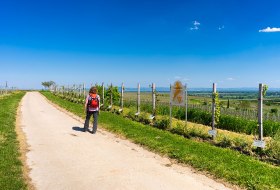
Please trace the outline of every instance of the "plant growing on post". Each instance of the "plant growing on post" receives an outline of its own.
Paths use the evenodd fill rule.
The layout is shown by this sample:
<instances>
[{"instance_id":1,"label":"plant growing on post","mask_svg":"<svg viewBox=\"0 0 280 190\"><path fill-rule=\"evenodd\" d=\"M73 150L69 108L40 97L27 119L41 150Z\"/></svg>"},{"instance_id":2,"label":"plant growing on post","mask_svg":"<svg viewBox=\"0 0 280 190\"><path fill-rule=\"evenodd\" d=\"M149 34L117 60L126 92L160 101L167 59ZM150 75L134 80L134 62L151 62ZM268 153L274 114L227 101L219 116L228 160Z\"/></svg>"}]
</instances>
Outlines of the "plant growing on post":
<instances>
[{"instance_id":1,"label":"plant growing on post","mask_svg":"<svg viewBox=\"0 0 280 190\"><path fill-rule=\"evenodd\" d=\"M263 97L265 97L268 89L268 85L263 85Z\"/></svg>"},{"instance_id":2,"label":"plant growing on post","mask_svg":"<svg viewBox=\"0 0 280 190\"><path fill-rule=\"evenodd\" d=\"M106 91L105 94L105 99L110 101L111 97L111 93L112 95L112 100L114 104L118 104L120 100L120 94L118 90L118 87L116 86L110 85Z\"/></svg>"},{"instance_id":3,"label":"plant growing on post","mask_svg":"<svg viewBox=\"0 0 280 190\"><path fill-rule=\"evenodd\" d=\"M216 105L215 110L215 122L218 126L220 119L220 108L219 93L217 92L215 93L213 93L213 98Z\"/></svg>"}]
</instances>

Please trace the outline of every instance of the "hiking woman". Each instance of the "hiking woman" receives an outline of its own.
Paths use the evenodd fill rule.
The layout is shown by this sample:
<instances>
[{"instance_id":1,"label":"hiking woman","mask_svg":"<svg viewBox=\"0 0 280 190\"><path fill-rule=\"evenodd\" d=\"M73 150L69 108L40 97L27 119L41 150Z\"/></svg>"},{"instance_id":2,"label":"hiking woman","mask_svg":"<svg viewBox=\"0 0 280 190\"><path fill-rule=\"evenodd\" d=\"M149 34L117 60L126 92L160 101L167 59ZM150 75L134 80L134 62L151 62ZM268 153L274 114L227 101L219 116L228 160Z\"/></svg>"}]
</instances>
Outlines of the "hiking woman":
<instances>
[{"instance_id":1,"label":"hiking woman","mask_svg":"<svg viewBox=\"0 0 280 190\"><path fill-rule=\"evenodd\" d=\"M89 95L86 98L85 102L85 106L86 118L84 126L84 132L87 132L89 127L89 123L91 115L93 115L93 120L94 118L93 125L92 133L95 134L97 130L97 124L100 107L100 97L97 93L97 88L95 87L91 87L89 91Z\"/></svg>"}]
</instances>

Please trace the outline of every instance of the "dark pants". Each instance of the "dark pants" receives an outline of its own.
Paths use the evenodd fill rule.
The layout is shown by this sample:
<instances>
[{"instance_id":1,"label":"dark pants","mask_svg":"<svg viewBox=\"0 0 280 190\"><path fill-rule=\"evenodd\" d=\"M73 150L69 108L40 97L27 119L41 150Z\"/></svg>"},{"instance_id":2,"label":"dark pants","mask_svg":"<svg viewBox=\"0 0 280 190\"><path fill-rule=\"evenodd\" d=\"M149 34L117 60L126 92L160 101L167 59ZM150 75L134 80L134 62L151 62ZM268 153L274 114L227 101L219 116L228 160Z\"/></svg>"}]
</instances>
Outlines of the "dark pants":
<instances>
[{"instance_id":1,"label":"dark pants","mask_svg":"<svg viewBox=\"0 0 280 190\"><path fill-rule=\"evenodd\" d=\"M89 125L89 123L91 115L93 115L93 120L94 118L93 124L93 128L92 132L93 134L96 133L97 129L98 116L99 112L97 111L92 111L94 112L87 111L86 120L85 119L84 130L85 132L88 131Z\"/></svg>"}]
</instances>

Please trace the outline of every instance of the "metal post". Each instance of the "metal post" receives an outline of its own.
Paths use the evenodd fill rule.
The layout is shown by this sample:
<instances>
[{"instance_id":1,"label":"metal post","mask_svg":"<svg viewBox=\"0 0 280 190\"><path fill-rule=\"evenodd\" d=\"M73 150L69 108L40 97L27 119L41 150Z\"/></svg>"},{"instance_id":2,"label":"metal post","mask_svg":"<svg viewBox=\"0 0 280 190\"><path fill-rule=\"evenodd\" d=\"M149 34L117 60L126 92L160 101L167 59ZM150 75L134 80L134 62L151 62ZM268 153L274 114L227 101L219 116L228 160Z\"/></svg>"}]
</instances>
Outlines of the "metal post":
<instances>
[{"instance_id":1,"label":"metal post","mask_svg":"<svg viewBox=\"0 0 280 190\"><path fill-rule=\"evenodd\" d=\"M105 90L104 83L102 83L102 100L103 104L102 105L106 104L105 103Z\"/></svg>"},{"instance_id":2,"label":"metal post","mask_svg":"<svg viewBox=\"0 0 280 190\"><path fill-rule=\"evenodd\" d=\"M62 86L62 95L64 95L64 88L66 87Z\"/></svg>"},{"instance_id":3,"label":"metal post","mask_svg":"<svg viewBox=\"0 0 280 190\"><path fill-rule=\"evenodd\" d=\"M137 113L140 114L140 103L141 105L140 96L140 83L138 83L138 87L137 100Z\"/></svg>"},{"instance_id":4,"label":"metal post","mask_svg":"<svg viewBox=\"0 0 280 190\"><path fill-rule=\"evenodd\" d=\"M152 83L152 99L153 113L152 113L154 117L156 113L156 91L155 93L156 88L155 83Z\"/></svg>"},{"instance_id":5,"label":"metal post","mask_svg":"<svg viewBox=\"0 0 280 190\"><path fill-rule=\"evenodd\" d=\"M123 109L123 105L124 93L124 83L122 83L121 90L121 109Z\"/></svg>"},{"instance_id":6,"label":"metal post","mask_svg":"<svg viewBox=\"0 0 280 190\"><path fill-rule=\"evenodd\" d=\"M172 86L170 83L170 130L172 127Z\"/></svg>"},{"instance_id":7,"label":"metal post","mask_svg":"<svg viewBox=\"0 0 280 190\"><path fill-rule=\"evenodd\" d=\"M184 111L186 111L185 116L185 126L187 126L187 118L188 104L188 99L187 94L188 96L187 91L187 84L185 84L185 99L186 103L185 101L186 110Z\"/></svg>"},{"instance_id":8,"label":"metal post","mask_svg":"<svg viewBox=\"0 0 280 190\"><path fill-rule=\"evenodd\" d=\"M258 107L258 119L259 135L259 140L262 141L263 141L263 85L261 82L259 85L259 92Z\"/></svg>"},{"instance_id":9,"label":"metal post","mask_svg":"<svg viewBox=\"0 0 280 190\"><path fill-rule=\"evenodd\" d=\"M74 91L73 96L76 97L76 85L74 84L73 91L73 93Z\"/></svg>"},{"instance_id":10,"label":"metal post","mask_svg":"<svg viewBox=\"0 0 280 190\"><path fill-rule=\"evenodd\" d=\"M5 92L7 95L8 88L8 84L6 80Z\"/></svg>"},{"instance_id":11,"label":"metal post","mask_svg":"<svg viewBox=\"0 0 280 190\"><path fill-rule=\"evenodd\" d=\"M212 130L215 130L215 114L216 104L214 95L216 92L216 83L213 83L213 88L212 103Z\"/></svg>"},{"instance_id":12,"label":"metal post","mask_svg":"<svg viewBox=\"0 0 280 190\"><path fill-rule=\"evenodd\" d=\"M110 105L112 109L113 101L113 86L111 82L111 90L110 101Z\"/></svg>"},{"instance_id":13,"label":"metal post","mask_svg":"<svg viewBox=\"0 0 280 190\"><path fill-rule=\"evenodd\" d=\"M84 82L83 84L83 94L84 100L86 97L86 86Z\"/></svg>"}]
</instances>

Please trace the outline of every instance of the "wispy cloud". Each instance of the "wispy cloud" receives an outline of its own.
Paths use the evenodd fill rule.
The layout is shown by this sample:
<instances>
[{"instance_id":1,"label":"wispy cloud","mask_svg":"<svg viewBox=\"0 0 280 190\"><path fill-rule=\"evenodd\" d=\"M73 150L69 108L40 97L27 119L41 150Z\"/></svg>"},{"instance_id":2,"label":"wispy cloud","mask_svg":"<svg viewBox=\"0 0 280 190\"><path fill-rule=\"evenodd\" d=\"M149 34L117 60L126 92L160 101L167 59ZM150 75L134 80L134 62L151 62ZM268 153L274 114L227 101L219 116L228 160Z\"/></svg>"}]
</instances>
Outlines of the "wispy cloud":
<instances>
[{"instance_id":1,"label":"wispy cloud","mask_svg":"<svg viewBox=\"0 0 280 190\"><path fill-rule=\"evenodd\" d=\"M195 26L199 26L201 24L199 22L195 20L193 23Z\"/></svg>"},{"instance_id":2,"label":"wispy cloud","mask_svg":"<svg viewBox=\"0 0 280 190\"><path fill-rule=\"evenodd\" d=\"M178 80L182 78L180 76L176 76L175 75L174 79Z\"/></svg>"},{"instance_id":3,"label":"wispy cloud","mask_svg":"<svg viewBox=\"0 0 280 190\"><path fill-rule=\"evenodd\" d=\"M223 30L225 28L223 24L222 26L220 26L219 25L218 30Z\"/></svg>"},{"instance_id":4,"label":"wispy cloud","mask_svg":"<svg viewBox=\"0 0 280 190\"><path fill-rule=\"evenodd\" d=\"M274 28L276 27L270 28L272 27L267 27L267 28L259 30L259 32L280 32L280 28Z\"/></svg>"},{"instance_id":5,"label":"wispy cloud","mask_svg":"<svg viewBox=\"0 0 280 190\"><path fill-rule=\"evenodd\" d=\"M228 77L227 80L230 81L234 81L235 79L231 77Z\"/></svg>"},{"instance_id":6,"label":"wispy cloud","mask_svg":"<svg viewBox=\"0 0 280 190\"><path fill-rule=\"evenodd\" d=\"M194 20L196 21L193 21L193 26L189 29L192 30L199 30L199 26L201 25L198 21Z\"/></svg>"}]
</instances>

